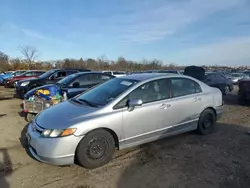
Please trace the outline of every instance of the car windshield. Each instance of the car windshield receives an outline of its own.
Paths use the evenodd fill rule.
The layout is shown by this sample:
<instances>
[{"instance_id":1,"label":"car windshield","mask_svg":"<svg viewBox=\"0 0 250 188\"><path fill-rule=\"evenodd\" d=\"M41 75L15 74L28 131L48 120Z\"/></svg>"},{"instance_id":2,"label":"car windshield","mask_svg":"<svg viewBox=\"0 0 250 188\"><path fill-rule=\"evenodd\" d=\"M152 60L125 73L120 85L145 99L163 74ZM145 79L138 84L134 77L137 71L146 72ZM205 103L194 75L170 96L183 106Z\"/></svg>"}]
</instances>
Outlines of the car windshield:
<instances>
[{"instance_id":1,"label":"car windshield","mask_svg":"<svg viewBox=\"0 0 250 188\"><path fill-rule=\"evenodd\" d=\"M83 94L76 98L76 100L83 101L87 101L87 102L96 106L103 106L111 102L112 101L125 91L139 81L135 80L132 80L119 78L115 78L102 84L84 93Z\"/></svg>"},{"instance_id":2,"label":"car windshield","mask_svg":"<svg viewBox=\"0 0 250 188\"><path fill-rule=\"evenodd\" d=\"M76 76L77 78L77 74L72 74L64 78L57 82L58 84L63 85L64 85L64 86L69 84Z\"/></svg>"},{"instance_id":3,"label":"car windshield","mask_svg":"<svg viewBox=\"0 0 250 188\"><path fill-rule=\"evenodd\" d=\"M50 70L46 72L39 76L39 78L46 78L55 72L57 70Z\"/></svg>"}]
</instances>

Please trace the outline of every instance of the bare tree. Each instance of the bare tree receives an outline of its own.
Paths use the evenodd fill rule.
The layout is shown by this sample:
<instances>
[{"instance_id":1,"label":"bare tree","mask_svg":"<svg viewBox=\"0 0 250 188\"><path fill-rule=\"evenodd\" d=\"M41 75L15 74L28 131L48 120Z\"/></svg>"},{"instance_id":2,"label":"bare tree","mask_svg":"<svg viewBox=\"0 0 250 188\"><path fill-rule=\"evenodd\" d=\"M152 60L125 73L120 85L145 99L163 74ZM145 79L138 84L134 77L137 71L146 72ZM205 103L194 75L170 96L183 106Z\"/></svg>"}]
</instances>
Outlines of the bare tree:
<instances>
[{"instance_id":1,"label":"bare tree","mask_svg":"<svg viewBox=\"0 0 250 188\"><path fill-rule=\"evenodd\" d=\"M28 64L28 65L30 69L33 62L34 62L37 57L38 53L37 49L31 46L24 46L20 48L20 51L26 60Z\"/></svg>"}]
</instances>

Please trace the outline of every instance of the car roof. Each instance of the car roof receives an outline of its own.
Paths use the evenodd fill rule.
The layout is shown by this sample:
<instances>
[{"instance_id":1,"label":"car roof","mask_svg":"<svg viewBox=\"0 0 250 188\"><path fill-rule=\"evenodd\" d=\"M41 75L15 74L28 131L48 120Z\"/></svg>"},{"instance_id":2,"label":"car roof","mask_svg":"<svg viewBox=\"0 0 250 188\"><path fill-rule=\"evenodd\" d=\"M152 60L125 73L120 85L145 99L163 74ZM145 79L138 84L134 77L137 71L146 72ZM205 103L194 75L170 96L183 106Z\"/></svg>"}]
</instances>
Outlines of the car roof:
<instances>
[{"instance_id":1,"label":"car roof","mask_svg":"<svg viewBox=\"0 0 250 188\"><path fill-rule=\"evenodd\" d=\"M95 73L106 75L112 76L112 75L105 73L104 73L101 71L91 71L87 72L81 72L75 73L75 75L79 75L88 74L97 74Z\"/></svg>"},{"instance_id":2,"label":"car roof","mask_svg":"<svg viewBox=\"0 0 250 188\"><path fill-rule=\"evenodd\" d=\"M121 78L133 80L142 81L151 79L161 77L167 77L165 78L175 76L179 75L177 76L180 77L186 77L186 76L170 73L141 73L137 74L132 74L125 76L119 77Z\"/></svg>"}]
</instances>

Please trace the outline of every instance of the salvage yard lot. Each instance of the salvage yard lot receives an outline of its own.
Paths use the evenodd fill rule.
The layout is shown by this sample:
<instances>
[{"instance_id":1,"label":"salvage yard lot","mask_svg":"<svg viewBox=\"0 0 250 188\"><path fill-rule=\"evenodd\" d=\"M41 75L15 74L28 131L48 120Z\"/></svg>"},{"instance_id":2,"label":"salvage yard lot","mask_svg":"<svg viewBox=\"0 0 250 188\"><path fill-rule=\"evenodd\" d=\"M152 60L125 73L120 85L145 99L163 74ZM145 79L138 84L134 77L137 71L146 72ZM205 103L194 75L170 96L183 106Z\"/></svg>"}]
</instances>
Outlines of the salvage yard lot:
<instances>
[{"instance_id":1,"label":"salvage yard lot","mask_svg":"<svg viewBox=\"0 0 250 188\"><path fill-rule=\"evenodd\" d=\"M40 163L28 156L24 147L25 143L24 134L27 123L21 115L21 100L13 98L13 90L0 87L0 188L17 188L21 187L30 188L40 187L45 188L67 188L109 187L128 188L139 187L143 188L148 187L180 188L184 187L199 188L201 187L206 188L226 187L225 188L249 187L250 183L250 135L246 133L250 128L250 107L243 107L238 105L235 92L225 97L225 109L223 117L218 123L218 130L213 134L206 136L201 136L194 133L188 133L147 144L141 147L117 152L115 157L112 162L100 168L92 170L87 170L75 165L64 167L51 166L46 164Z\"/></svg>"}]
</instances>

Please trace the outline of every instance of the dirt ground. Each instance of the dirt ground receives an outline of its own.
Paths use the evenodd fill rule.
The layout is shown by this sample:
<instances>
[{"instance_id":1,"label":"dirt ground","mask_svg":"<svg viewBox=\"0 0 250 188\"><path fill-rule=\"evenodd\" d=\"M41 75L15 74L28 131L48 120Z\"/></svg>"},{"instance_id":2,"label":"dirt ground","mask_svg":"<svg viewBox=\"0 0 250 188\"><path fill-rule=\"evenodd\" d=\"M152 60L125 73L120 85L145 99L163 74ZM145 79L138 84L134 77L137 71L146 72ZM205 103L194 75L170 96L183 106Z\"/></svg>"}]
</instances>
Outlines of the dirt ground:
<instances>
[{"instance_id":1,"label":"dirt ground","mask_svg":"<svg viewBox=\"0 0 250 188\"><path fill-rule=\"evenodd\" d=\"M12 98L13 94L12 90L0 87L0 188L34 188L38 187L43 188L88 188L92 187L103 188L143 188L150 187L154 188L158 187L167 188L226 188L250 188L250 135L246 133L250 128L250 108L237 105L235 92L225 98L226 105L223 118L218 123L218 130L213 134L206 136L201 136L192 132L150 143L138 148L132 148L128 150L117 152L112 162L100 168L92 170L87 170L75 165L64 167L52 166L38 162L28 156L24 147L24 136L26 122L20 113L21 109L21 100Z\"/></svg>"}]
</instances>

